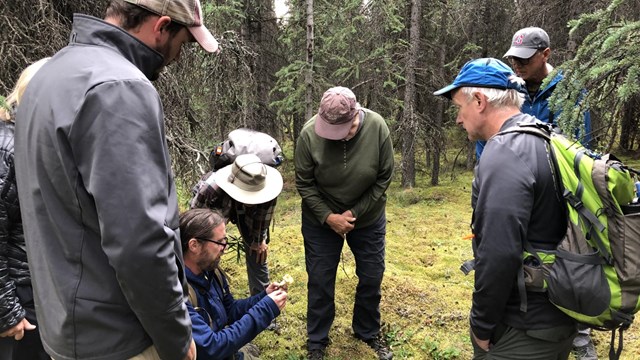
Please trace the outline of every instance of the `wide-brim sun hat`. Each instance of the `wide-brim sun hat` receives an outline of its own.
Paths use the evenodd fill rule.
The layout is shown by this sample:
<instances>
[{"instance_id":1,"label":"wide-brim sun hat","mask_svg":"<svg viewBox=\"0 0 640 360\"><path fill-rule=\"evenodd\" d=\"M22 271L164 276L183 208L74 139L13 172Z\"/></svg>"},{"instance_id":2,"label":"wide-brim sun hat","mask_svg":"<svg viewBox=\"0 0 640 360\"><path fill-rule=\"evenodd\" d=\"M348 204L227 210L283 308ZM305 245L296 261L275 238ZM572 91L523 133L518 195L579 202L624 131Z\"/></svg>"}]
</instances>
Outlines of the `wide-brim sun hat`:
<instances>
[{"instance_id":1,"label":"wide-brim sun hat","mask_svg":"<svg viewBox=\"0 0 640 360\"><path fill-rule=\"evenodd\" d=\"M265 203L274 199L280 194L283 188L283 180L281 175L278 170L262 163L256 155L252 154L244 154L236 157L235 161L231 164L217 171L214 178L216 184L232 198L240 203L253 205Z\"/></svg>"}]
</instances>

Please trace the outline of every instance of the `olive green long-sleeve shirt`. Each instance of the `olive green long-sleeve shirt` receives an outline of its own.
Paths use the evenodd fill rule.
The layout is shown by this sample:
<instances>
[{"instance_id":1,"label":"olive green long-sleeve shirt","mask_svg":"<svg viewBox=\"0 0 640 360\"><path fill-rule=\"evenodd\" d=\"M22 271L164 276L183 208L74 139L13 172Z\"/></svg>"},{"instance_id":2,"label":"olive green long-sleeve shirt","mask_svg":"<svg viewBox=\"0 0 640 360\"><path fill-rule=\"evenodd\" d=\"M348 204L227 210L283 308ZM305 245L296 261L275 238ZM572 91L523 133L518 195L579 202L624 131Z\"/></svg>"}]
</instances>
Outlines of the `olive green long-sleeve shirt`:
<instances>
[{"instance_id":1,"label":"olive green long-sleeve shirt","mask_svg":"<svg viewBox=\"0 0 640 360\"><path fill-rule=\"evenodd\" d=\"M310 119L304 126L299 136L295 152L296 186L302 198L302 212L304 216L320 224L324 224L328 216L333 213L340 214L350 209L356 218L355 227L360 228L373 224L385 211L386 199L385 192L391 182L394 164L392 141L389 130L384 120L379 114L367 109L362 109L360 116L362 124L356 136L348 141L340 140L327 140L315 134L314 127L316 116Z\"/></svg>"}]
</instances>

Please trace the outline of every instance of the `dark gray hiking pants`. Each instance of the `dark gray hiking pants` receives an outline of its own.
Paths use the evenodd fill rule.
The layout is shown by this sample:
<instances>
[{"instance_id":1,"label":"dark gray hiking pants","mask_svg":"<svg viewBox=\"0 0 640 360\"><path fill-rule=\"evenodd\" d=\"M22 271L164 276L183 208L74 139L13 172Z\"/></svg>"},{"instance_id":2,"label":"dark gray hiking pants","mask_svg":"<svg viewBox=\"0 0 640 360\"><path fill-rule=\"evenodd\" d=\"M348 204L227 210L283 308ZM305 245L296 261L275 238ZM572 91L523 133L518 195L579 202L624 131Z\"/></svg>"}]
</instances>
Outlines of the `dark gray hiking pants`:
<instances>
[{"instance_id":1,"label":"dark gray hiking pants","mask_svg":"<svg viewBox=\"0 0 640 360\"><path fill-rule=\"evenodd\" d=\"M576 326L565 326L546 329L534 330L520 330L507 326L502 336L497 340L496 344L491 345L489 352L486 352L477 346L472 339L474 354L473 360L567 360L571 351L573 340L577 333Z\"/></svg>"},{"instance_id":2,"label":"dark gray hiking pants","mask_svg":"<svg viewBox=\"0 0 640 360\"><path fill-rule=\"evenodd\" d=\"M334 301L336 274L342 250L344 239L328 227L314 225L303 217L302 222L302 232L304 239L306 267L308 275L307 340L308 349L324 348L329 341L328 334L335 316L335 305ZM358 281L353 312L352 327L355 336L363 340L370 340L380 333L380 316L381 284L385 267L385 246L386 218L383 214L373 225L360 229L356 229L347 234L346 241L355 259Z\"/></svg>"}]
</instances>

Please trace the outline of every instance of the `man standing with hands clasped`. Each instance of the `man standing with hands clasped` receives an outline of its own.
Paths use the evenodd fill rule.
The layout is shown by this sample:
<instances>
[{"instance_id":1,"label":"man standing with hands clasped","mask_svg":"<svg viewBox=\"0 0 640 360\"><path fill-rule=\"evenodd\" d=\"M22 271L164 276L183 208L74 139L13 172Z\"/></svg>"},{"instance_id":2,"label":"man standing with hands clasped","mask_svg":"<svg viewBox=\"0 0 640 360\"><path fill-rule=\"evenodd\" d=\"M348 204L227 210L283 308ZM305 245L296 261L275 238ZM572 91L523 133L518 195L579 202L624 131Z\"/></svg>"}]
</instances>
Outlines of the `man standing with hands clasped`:
<instances>
[{"instance_id":1,"label":"man standing with hands clasped","mask_svg":"<svg viewBox=\"0 0 640 360\"><path fill-rule=\"evenodd\" d=\"M18 110L16 130L16 164L19 195L40 330L45 349L54 360L89 359L97 360L148 359L178 360L195 358L195 346L191 334L191 324L185 301L186 284L179 232L177 199L165 135L163 107L159 95L150 81L158 78L164 67L177 59L184 44L196 41L208 52L218 52L218 43L202 23L202 12L199 0L111 0L104 20L81 14L75 14L69 45L58 52L34 77Z\"/></svg>"},{"instance_id":2,"label":"man standing with hands clasped","mask_svg":"<svg viewBox=\"0 0 640 360\"><path fill-rule=\"evenodd\" d=\"M308 276L307 343L309 359L323 359L329 340L328 334L335 315L334 301L336 273L345 239L354 255L358 279L353 314L352 326L355 337L367 343L381 359L387 360L393 357L380 331L380 314L381 284L385 267L386 199L385 193L391 181L393 169L393 148L389 130L383 118L373 111L360 107L353 92L346 87L334 87L324 92L318 113L305 124L298 139L295 156L296 186L302 198L302 232L304 239L306 266Z\"/></svg>"}]
</instances>

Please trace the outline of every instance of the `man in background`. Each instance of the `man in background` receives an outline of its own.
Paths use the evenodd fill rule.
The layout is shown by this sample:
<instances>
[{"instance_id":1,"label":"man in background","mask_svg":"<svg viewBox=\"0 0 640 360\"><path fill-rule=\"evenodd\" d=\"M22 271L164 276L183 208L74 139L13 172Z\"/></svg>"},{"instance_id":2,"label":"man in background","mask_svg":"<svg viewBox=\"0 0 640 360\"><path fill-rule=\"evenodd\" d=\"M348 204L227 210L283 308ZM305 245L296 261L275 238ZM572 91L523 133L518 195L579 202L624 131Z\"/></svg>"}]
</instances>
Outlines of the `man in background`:
<instances>
[{"instance_id":1,"label":"man in background","mask_svg":"<svg viewBox=\"0 0 640 360\"><path fill-rule=\"evenodd\" d=\"M536 27L527 27L516 32L513 36L511 48L502 56L509 61L518 76L524 79L526 83L525 101L521 109L523 113L532 115L543 122L554 123L557 116L549 108L548 99L552 94L556 86L564 77L561 73L556 74L543 88L542 84L554 68L548 63L551 53L549 36L543 29ZM597 354L590 336L590 328L580 326L578 334L574 341L574 351L578 360L597 360ZM589 111L584 111L584 132L582 136L580 130L575 132L582 144L588 147L591 140L591 119Z\"/></svg>"},{"instance_id":2,"label":"man in background","mask_svg":"<svg viewBox=\"0 0 640 360\"><path fill-rule=\"evenodd\" d=\"M16 164L19 193L40 329L45 350L55 359L119 360L128 358L177 360L195 358L195 349L184 295L186 287L179 234L177 198L165 136L163 110L159 95L150 81L158 78L164 67L177 59L184 44L196 41L208 52L217 52L217 42L203 24L199 0L111 0L104 20L80 14L75 15L69 45L57 53L34 77L18 110L16 136Z\"/></svg>"},{"instance_id":3,"label":"man in background","mask_svg":"<svg viewBox=\"0 0 640 360\"><path fill-rule=\"evenodd\" d=\"M554 113L550 109L548 100L558 84L563 78L562 73L557 73L543 88L542 84L554 68L548 62L552 52L549 36L543 29L536 27L528 27L518 30L513 36L510 49L503 55L509 62L518 76L525 80L524 94L525 98L521 111L526 114L531 115L544 122L557 124L557 119L559 112ZM577 128L575 134L583 145L589 147L591 140L591 117L589 111L584 111L584 132ZM481 156L485 142L477 140L476 145L477 160Z\"/></svg>"}]
</instances>

